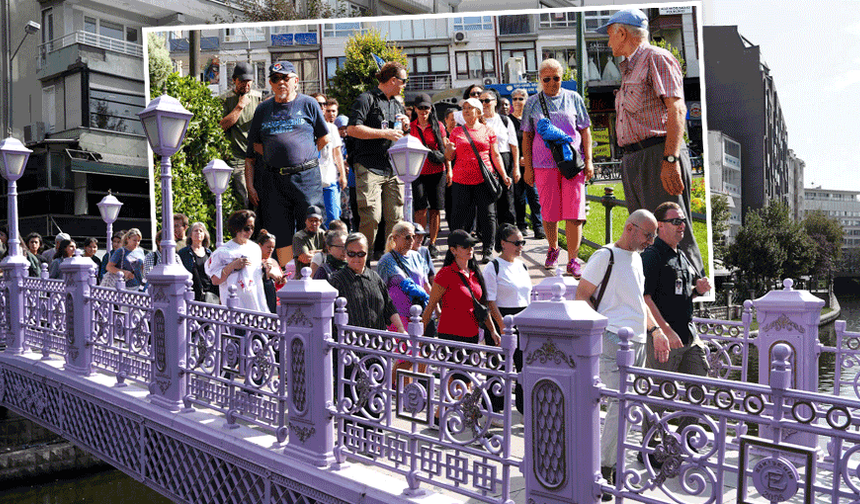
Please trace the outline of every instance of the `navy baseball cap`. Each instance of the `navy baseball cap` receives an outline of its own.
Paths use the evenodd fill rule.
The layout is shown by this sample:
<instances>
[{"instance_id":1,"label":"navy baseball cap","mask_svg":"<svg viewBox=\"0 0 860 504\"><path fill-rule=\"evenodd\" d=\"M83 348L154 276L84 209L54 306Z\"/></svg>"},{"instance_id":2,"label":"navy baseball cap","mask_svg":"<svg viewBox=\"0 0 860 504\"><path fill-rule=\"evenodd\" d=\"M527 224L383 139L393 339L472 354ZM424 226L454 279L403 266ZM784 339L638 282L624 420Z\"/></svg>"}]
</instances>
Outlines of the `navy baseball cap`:
<instances>
[{"instance_id":1,"label":"navy baseball cap","mask_svg":"<svg viewBox=\"0 0 860 504\"><path fill-rule=\"evenodd\" d=\"M273 74L293 75L298 76L294 66L291 62L287 61L280 61L273 64L269 67L269 74L270 78Z\"/></svg>"},{"instance_id":2,"label":"navy baseball cap","mask_svg":"<svg viewBox=\"0 0 860 504\"><path fill-rule=\"evenodd\" d=\"M596 29L595 32L602 34L607 34L609 26L616 23L623 24L640 28L648 28L648 19L644 12L638 9L626 9L617 12L611 16L607 23Z\"/></svg>"},{"instance_id":3,"label":"navy baseball cap","mask_svg":"<svg viewBox=\"0 0 860 504\"><path fill-rule=\"evenodd\" d=\"M338 128L342 127L346 127L348 124L349 118L344 115L340 115L335 119L334 123Z\"/></svg>"}]
</instances>

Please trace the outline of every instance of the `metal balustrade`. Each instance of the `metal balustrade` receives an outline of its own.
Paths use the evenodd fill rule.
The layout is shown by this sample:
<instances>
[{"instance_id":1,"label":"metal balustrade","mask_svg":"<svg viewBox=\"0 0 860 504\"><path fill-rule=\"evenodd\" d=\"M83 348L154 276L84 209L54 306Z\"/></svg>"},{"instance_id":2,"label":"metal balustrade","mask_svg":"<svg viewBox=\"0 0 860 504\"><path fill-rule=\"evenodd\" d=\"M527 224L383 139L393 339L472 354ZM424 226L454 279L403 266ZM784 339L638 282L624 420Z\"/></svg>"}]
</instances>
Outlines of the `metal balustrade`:
<instances>
[{"instance_id":1,"label":"metal balustrade","mask_svg":"<svg viewBox=\"0 0 860 504\"><path fill-rule=\"evenodd\" d=\"M124 289L92 286L88 298L92 316L92 333L90 342L92 347L92 368L115 374L117 383L121 385L128 379L143 384L148 384L151 376L152 365L151 330L152 310L150 294L138 291L128 291Z\"/></svg>"},{"instance_id":2,"label":"metal balustrade","mask_svg":"<svg viewBox=\"0 0 860 504\"><path fill-rule=\"evenodd\" d=\"M75 44L82 44L118 53L136 57L142 57L143 53L143 46L139 44L109 37L98 34L85 31L75 31L39 45L40 62L40 68L42 68L46 62L47 56L51 53Z\"/></svg>"},{"instance_id":3,"label":"metal balustrade","mask_svg":"<svg viewBox=\"0 0 860 504\"><path fill-rule=\"evenodd\" d=\"M23 336L25 348L42 353L44 359L49 359L52 355L61 357L66 354L66 312L67 314L65 284L63 280L29 277L25 277L23 282L24 300Z\"/></svg>"}]
</instances>

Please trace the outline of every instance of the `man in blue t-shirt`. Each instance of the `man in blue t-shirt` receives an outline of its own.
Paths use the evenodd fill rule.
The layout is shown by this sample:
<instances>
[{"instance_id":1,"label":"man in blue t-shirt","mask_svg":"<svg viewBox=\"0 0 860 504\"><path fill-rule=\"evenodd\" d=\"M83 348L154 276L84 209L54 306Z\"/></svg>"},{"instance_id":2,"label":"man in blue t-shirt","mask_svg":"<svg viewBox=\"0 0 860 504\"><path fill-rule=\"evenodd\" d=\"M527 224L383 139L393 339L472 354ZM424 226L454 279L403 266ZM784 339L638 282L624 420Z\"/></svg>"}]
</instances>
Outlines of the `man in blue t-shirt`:
<instances>
[{"instance_id":1,"label":"man in blue t-shirt","mask_svg":"<svg viewBox=\"0 0 860 504\"><path fill-rule=\"evenodd\" d=\"M319 152L328 142L328 132L321 109L313 98L297 92L298 76L292 63L284 60L269 66L269 80L274 98L263 102L256 109L248 135L245 175L249 199L253 205L258 205L266 216L266 228L278 237L276 247L278 260L282 267L292 259L292 244L289 240L294 234L298 223L303 223L308 206L323 206L323 199L319 163ZM263 157L267 176L262 178L269 183L254 185L254 152Z\"/></svg>"}]
</instances>

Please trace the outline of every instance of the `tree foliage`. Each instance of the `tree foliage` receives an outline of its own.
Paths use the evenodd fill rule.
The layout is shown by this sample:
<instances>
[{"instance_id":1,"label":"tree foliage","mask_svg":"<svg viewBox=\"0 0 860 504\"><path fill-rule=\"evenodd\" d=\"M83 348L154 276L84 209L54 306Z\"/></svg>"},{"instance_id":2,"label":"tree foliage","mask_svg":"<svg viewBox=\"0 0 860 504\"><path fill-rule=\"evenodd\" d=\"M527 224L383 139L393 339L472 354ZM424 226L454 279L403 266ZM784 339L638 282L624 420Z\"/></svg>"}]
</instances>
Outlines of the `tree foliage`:
<instances>
[{"instance_id":1,"label":"tree foliage","mask_svg":"<svg viewBox=\"0 0 860 504\"><path fill-rule=\"evenodd\" d=\"M802 223L806 232L816 247L816 258L811 269L813 274L821 276L828 277L833 268L838 264L841 258L841 250L844 231L838 220L830 218L823 212L818 209L807 214Z\"/></svg>"},{"instance_id":2,"label":"tree foliage","mask_svg":"<svg viewBox=\"0 0 860 504\"><path fill-rule=\"evenodd\" d=\"M344 64L338 68L327 90L327 95L338 100L341 110L348 111L351 107L354 100L362 93L376 87L379 83L374 76L378 69L371 52L386 61L397 61L407 66L407 59L403 51L387 39L377 29L372 29L365 33L356 33L348 39L345 50L346 60Z\"/></svg>"},{"instance_id":3,"label":"tree foliage","mask_svg":"<svg viewBox=\"0 0 860 504\"><path fill-rule=\"evenodd\" d=\"M176 73L171 73L164 82L165 93L179 100L185 108L194 114L190 121L182 149L171 157L172 169L172 187L174 212L181 212L188 216L191 222L202 221L214 234L215 224L215 198L206 184L202 171L208 162L214 159L231 159L232 156L228 142L219 124L223 114L223 106L218 98L212 95L207 86L191 77L181 77ZM160 162L156 161L154 178L158 222L162 221L161 208L162 199L160 173ZM227 191L223 196L224 217L240 207L231 193Z\"/></svg>"},{"instance_id":4,"label":"tree foliage","mask_svg":"<svg viewBox=\"0 0 860 504\"><path fill-rule=\"evenodd\" d=\"M710 200L709 217L711 224L711 234L715 259L724 260L727 252L726 238L725 236L730 226L729 221L731 215L728 204L728 196L720 194L712 194Z\"/></svg>"},{"instance_id":5,"label":"tree foliage","mask_svg":"<svg viewBox=\"0 0 860 504\"><path fill-rule=\"evenodd\" d=\"M228 5L233 4L239 9L239 14L232 14L229 19L216 15L217 22L235 22L239 21L260 22L268 22L290 20L319 19L337 17L345 17L346 9L343 5L335 8L323 0L306 0L302 2L295 2L291 0L228 0Z\"/></svg>"},{"instance_id":6,"label":"tree foliage","mask_svg":"<svg viewBox=\"0 0 860 504\"><path fill-rule=\"evenodd\" d=\"M727 265L735 268L739 271L741 284L747 289L753 289L758 294L762 294L777 282L785 278L797 279L809 273L816 256L815 246L802 225L791 220L788 207L784 202L777 201L760 210L750 211L734 243L729 246L726 258Z\"/></svg>"},{"instance_id":7,"label":"tree foliage","mask_svg":"<svg viewBox=\"0 0 860 504\"><path fill-rule=\"evenodd\" d=\"M670 52L675 58L678 61L682 71L682 75L686 76L687 73L686 62L680 50L674 46L664 39L660 39L651 42L652 45L662 48Z\"/></svg>"},{"instance_id":8,"label":"tree foliage","mask_svg":"<svg viewBox=\"0 0 860 504\"><path fill-rule=\"evenodd\" d=\"M162 87L169 74L173 72L173 67L164 36L156 33L149 33L147 49L148 53L149 71L151 95L156 96L161 94Z\"/></svg>"}]
</instances>

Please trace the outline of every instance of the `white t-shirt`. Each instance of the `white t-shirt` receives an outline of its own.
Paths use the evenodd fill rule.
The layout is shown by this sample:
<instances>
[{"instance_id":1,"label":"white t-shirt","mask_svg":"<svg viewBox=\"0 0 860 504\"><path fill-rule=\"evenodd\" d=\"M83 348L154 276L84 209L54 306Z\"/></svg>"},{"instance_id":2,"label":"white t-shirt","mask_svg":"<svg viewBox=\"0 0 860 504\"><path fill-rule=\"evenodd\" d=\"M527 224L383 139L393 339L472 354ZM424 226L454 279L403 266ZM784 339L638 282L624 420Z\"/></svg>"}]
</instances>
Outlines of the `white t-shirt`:
<instances>
[{"instance_id":1,"label":"white t-shirt","mask_svg":"<svg viewBox=\"0 0 860 504\"><path fill-rule=\"evenodd\" d=\"M510 152L510 146L518 144L515 128L512 121L508 118L509 126L506 122L498 113L491 118L485 117L486 124L493 129L497 137L497 145L499 153Z\"/></svg>"},{"instance_id":2,"label":"white t-shirt","mask_svg":"<svg viewBox=\"0 0 860 504\"><path fill-rule=\"evenodd\" d=\"M220 302L225 305L229 296L229 286L236 286L237 290L236 294L239 300L239 306L246 309L259 311L268 313L268 308L263 287L262 270L262 253L260 247L256 243L249 241L241 245L231 239L215 250L205 264L205 273L211 277L220 277L224 268L231 262L240 257L247 257L250 261L249 265L241 269L231 272L225 281L219 285Z\"/></svg>"},{"instance_id":3,"label":"white t-shirt","mask_svg":"<svg viewBox=\"0 0 860 504\"><path fill-rule=\"evenodd\" d=\"M339 149L342 145L342 141L337 127L333 123L325 122L329 132L327 136L329 141L326 145L320 152L319 166L321 174L322 187L327 187L338 181L338 173L332 153L335 148Z\"/></svg>"},{"instance_id":4,"label":"white t-shirt","mask_svg":"<svg viewBox=\"0 0 860 504\"><path fill-rule=\"evenodd\" d=\"M644 273L641 257L638 252L623 250L613 244L608 246L612 249L614 257L614 265L607 283L606 289L597 311L608 318L607 330L617 333L623 327L630 327L634 332L633 341L644 343L646 339L646 305L644 299ZM609 260L609 251L601 248L592 255L582 272L582 279L596 285L595 296L599 293Z\"/></svg>"},{"instance_id":5,"label":"white t-shirt","mask_svg":"<svg viewBox=\"0 0 860 504\"><path fill-rule=\"evenodd\" d=\"M531 298L532 283L528 272L523 262L519 259L509 262L498 256L499 272L497 276L493 262L486 265L483 274L487 291L487 300L496 302L500 308L518 308L528 306Z\"/></svg>"}]
</instances>

